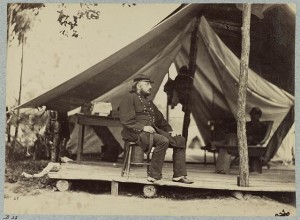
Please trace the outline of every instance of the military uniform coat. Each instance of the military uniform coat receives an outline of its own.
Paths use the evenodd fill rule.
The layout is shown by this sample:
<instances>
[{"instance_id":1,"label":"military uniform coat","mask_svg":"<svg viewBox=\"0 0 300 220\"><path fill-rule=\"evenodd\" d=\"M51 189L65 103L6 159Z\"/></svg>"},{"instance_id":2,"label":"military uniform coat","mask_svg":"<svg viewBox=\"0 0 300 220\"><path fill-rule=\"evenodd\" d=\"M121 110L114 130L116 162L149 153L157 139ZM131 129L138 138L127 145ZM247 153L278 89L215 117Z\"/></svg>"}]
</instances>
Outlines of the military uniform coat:
<instances>
[{"instance_id":1,"label":"military uniform coat","mask_svg":"<svg viewBox=\"0 0 300 220\"><path fill-rule=\"evenodd\" d=\"M172 147L185 147L185 140L182 136L172 137L168 133L172 131L172 128L168 122L164 118L162 113L158 109L152 101L145 97L139 94L134 92L130 92L125 96L120 104L119 108L120 114L120 120L123 126L122 135L124 141L136 141L142 148L145 152L148 150L150 141L150 133L143 131L144 126L151 126L155 128L156 132L168 138Z\"/></svg>"}]
</instances>

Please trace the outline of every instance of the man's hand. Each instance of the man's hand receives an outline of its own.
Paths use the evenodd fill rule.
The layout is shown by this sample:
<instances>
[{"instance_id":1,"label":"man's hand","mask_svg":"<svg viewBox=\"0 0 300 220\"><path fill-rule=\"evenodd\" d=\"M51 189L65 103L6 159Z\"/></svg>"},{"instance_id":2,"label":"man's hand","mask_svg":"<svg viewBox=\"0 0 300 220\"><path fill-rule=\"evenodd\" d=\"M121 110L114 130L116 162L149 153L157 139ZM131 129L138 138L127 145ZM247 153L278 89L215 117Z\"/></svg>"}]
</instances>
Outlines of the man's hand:
<instances>
[{"instance_id":1,"label":"man's hand","mask_svg":"<svg viewBox=\"0 0 300 220\"><path fill-rule=\"evenodd\" d=\"M151 126L144 126L143 131L150 133L155 133L155 129Z\"/></svg>"}]
</instances>

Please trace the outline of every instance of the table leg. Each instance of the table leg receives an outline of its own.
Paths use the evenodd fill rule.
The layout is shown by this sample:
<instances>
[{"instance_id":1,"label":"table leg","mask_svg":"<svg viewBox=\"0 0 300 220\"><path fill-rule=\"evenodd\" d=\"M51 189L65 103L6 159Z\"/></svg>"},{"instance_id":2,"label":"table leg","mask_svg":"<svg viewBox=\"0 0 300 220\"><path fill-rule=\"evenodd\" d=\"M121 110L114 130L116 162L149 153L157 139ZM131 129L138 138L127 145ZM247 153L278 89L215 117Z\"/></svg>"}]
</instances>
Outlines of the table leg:
<instances>
[{"instance_id":1,"label":"table leg","mask_svg":"<svg viewBox=\"0 0 300 220\"><path fill-rule=\"evenodd\" d=\"M82 153L83 151L84 135L85 125L78 124L79 126L78 139L77 154L77 162L78 164L81 160Z\"/></svg>"}]
</instances>

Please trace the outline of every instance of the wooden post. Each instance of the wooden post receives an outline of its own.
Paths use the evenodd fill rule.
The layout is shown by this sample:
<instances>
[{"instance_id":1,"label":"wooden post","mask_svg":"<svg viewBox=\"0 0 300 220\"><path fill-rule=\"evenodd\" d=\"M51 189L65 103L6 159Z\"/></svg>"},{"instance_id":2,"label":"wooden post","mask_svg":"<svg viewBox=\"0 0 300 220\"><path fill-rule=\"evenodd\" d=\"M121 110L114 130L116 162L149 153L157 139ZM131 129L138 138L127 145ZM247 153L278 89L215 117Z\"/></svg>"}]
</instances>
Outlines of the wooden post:
<instances>
[{"instance_id":1,"label":"wooden post","mask_svg":"<svg viewBox=\"0 0 300 220\"><path fill-rule=\"evenodd\" d=\"M111 195L114 196L118 196L118 189L119 183L118 182L113 180L111 183Z\"/></svg>"},{"instance_id":2,"label":"wooden post","mask_svg":"<svg viewBox=\"0 0 300 220\"><path fill-rule=\"evenodd\" d=\"M169 121L169 108L168 97L168 93L167 96L167 100L166 104L167 102L166 107L166 119L168 123ZM170 80L170 75L168 71L167 76L168 74L168 80Z\"/></svg>"},{"instance_id":3,"label":"wooden post","mask_svg":"<svg viewBox=\"0 0 300 220\"><path fill-rule=\"evenodd\" d=\"M189 63L189 74L193 80L194 77L195 72L196 68L197 48L198 42L198 32L200 20L200 16L197 16L194 29L192 33L191 34L191 42L190 46ZM187 97L186 104L185 102L186 110L184 116L183 126L182 131L182 135L187 141L188 135L188 130L190 122L190 116L191 112L190 105L190 97L191 96ZM189 86L189 91L191 91L191 87L193 86L193 81L192 81L190 85Z\"/></svg>"},{"instance_id":4,"label":"wooden post","mask_svg":"<svg viewBox=\"0 0 300 220\"><path fill-rule=\"evenodd\" d=\"M167 102L166 109L166 119L168 123L169 121L169 106Z\"/></svg>"},{"instance_id":5,"label":"wooden post","mask_svg":"<svg viewBox=\"0 0 300 220\"><path fill-rule=\"evenodd\" d=\"M243 13L242 36L242 47L240 65L239 87L238 94L238 100L237 105L238 103L237 122L237 131L238 139L240 164L239 171L239 185L245 187L249 186L249 174L248 151L246 131L246 121L245 116L246 102L246 98L248 75L248 70L250 47L250 30L251 8L251 4L243 4Z\"/></svg>"}]
</instances>

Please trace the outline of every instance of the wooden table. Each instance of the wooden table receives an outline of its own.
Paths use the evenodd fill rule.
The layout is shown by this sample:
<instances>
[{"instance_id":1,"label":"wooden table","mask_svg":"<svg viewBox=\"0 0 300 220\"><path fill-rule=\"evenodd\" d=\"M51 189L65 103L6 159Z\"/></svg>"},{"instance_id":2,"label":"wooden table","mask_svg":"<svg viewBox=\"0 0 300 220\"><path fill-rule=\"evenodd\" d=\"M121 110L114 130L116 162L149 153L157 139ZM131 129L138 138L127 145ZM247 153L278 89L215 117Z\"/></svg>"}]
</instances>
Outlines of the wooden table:
<instances>
[{"instance_id":1,"label":"wooden table","mask_svg":"<svg viewBox=\"0 0 300 220\"><path fill-rule=\"evenodd\" d=\"M250 170L257 172L262 173L262 167L263 163L262 162L262 158L265 153L267 149L266 147L258 146L250 146L252 145L248 146L248 150L249 164ZM219 145L215 147L218 152L221 149L226 149L230 155L237 157L235 159L240 156L239 155L239 154L238 145Z\"/></svg>"},{"instance_id":2,"label":"wooden table","mask_svg":"<svg viewBox=\"0 0 300 220\"><path fill-rule=\"evenodd\" d=\"M75 114L75 115L70 116L69 121L71 123L78 124L79 126L78 138L77 157L77 163L81 162L82 151L83 153L84 136L85 125L96 126L118 127L122 126L120 122L119 118L115 117L104 116L90 115L79 114Z\"/></svg>"}]
</instances>

